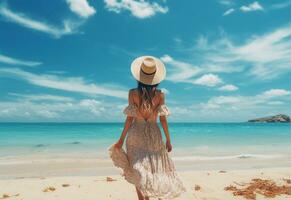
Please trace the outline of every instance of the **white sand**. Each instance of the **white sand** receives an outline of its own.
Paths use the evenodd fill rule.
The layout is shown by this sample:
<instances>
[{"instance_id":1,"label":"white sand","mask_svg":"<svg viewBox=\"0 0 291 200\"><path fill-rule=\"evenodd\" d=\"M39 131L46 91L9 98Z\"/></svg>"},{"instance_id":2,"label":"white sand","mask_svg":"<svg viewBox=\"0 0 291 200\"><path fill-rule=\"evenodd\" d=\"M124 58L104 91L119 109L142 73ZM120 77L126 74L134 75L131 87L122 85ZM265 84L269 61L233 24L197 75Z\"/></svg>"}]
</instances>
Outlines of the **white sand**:
<instances>
[{"instance_id":1,"label":"white sand","mask_svg":"<svg viewBox=\"0 0 291 200\"><path fill-rule=\"evenodd\" d=\"M6 195L11 197L4 198L11 200L78 200L135 200L137 197L134 186L125 181L120 174L120 169L114 167L111 160L107 159L98 159L75 157L60 157L56 158L50 157L28 156L30 157L21 157L0 158L0 198ZM284 157L272 158L248 158L226 159L220 160L212 159L208 160L174 159L175 165L178 173L186 187L187 192L176 200L186 200L196 199L207 200L222 200L245 199L241 197L234 197L231 192L223 190L226 186L249 182L254 178L270 179L276 181L279 185L284 183L283 178L287 179L291 179L291 159ZM273 199L291 199L291 196L282 195ZM57 190L49 192L42 192L48 187L53 187ZM106 177L111 177L117 180L110 182L106 181ZM195 185L199 185L201 190L195 191ZM258 194L257 199L266 199ZM63 187L62 184L69 184L69 187ZM221 169L227 173L220 173Z\"/></svg>"},{"instance_id":2,"label":"white sand","mask_svg":"<svg viewBox=\"0 0 291 200\"><path fill-rule=\"evenodd\" d=\"M15 197L10 197L6 199L33 200L105 200L133 200L137 198L134 186L128 183L120 175L105 175L101 176L83 176L49 177L27 178L18 178L0 179L0 197L4 194L11 195L9 196L20 194ZM185 200L195 199L208 200L222 200L245 199L240 197L234 197L229 191L225 191L224 188L230 184L243 183L249 182L253 178L271 179L275 181L279 184L283 183L283 178L287 178L291 179L291 168L273 168L271 169L260 169L238 170L227 170L226 173L221 173L217 170L207 171L178 171L178 173L186 187L188 191L179 198L176 199ZM281 195L273 199L291 199L291 196ZM43 192L44 189L51 186L57 190L50 192ZM107 182L106 180L107 176L113 177L116 181ZM202 189L198 191L194 190L195 185L199 185ZM63 187L62 184L69 184L69 187ZM257 199L266 199L261 196L257 196Z\"/></svg>"}]
</instances>

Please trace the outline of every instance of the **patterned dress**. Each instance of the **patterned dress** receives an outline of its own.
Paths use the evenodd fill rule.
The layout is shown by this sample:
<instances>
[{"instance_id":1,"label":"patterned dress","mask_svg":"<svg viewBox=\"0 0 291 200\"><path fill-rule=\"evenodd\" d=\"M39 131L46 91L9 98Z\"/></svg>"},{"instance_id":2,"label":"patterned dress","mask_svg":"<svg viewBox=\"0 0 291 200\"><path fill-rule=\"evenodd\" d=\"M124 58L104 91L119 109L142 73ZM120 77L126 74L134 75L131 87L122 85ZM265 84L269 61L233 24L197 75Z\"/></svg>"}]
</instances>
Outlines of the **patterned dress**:
<instances>
[{"instance_id":1,"label":"patterned dress","mask_svg":"<svg viewBox=\"0 0 291 200\"><path fill-rule=\"evenodd\" d=\"M117 149L113 145L109 147L109 154L115 166L116 166L122 169L124 178L130 183L134 184L143 194L145 196L164 199L172 199L179 196L182 193L186 191L185 187L177 175L173 162L169 156L162 138L161 132L156 120L158 116L168 116L170 112L165 104L161 105L152 113L150 118L146 120L140 114L136 105L134 104L130 104L123 110L124 114L134 117L134 119L128 131L126 141L126 152L122 149Z\"/></svg>"}]
</instances>

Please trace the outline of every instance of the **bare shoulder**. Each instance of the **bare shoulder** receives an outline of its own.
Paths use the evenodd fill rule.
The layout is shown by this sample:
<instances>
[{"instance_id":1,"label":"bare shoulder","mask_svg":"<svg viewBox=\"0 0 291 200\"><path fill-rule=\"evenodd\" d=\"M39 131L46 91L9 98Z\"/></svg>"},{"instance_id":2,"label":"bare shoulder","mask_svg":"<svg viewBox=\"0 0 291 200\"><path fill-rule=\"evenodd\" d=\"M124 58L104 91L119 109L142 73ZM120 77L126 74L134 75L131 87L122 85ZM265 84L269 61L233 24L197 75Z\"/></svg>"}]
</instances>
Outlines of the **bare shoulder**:
<instances>
[{"instance_id":1,"label":"bare shoulder","mask_svg":"<svg viewBox=\"0 0 291 200\"><path fill-rule=\"evenodd\" d=\"M163 104L164 103L165 95L163 91L159 90L158 91L160 102L160 104Z\"/></svg>"}]
</instances>

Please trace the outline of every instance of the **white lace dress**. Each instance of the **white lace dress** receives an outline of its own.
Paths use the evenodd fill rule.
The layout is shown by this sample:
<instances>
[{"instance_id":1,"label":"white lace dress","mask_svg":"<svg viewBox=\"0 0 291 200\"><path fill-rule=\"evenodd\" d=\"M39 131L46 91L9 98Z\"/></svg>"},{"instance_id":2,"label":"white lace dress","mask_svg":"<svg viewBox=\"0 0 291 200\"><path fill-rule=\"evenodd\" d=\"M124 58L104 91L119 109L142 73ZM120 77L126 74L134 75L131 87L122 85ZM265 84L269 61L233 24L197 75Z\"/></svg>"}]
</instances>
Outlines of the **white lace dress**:
<instances>
[{"instance_id":1,"label":"white lace dress","mask_svg":"<svg viewBox=\"0 0 291 200\"><path fill-rule=\"evenodd\" d=\"M113 145L109 147L109 154L115 166L122 168L124 178L130 183L131 183L138 187L143 194L145 196L164 199L172 199L178 196L186 190L181 181L177 175L173 162L169 156L162 138L161 132L156 120L146 120L141 117L136 106L132 104L127 106L124 110L124 114L134 117L134 121L128 131L126 141L126 153L122 148L117 150ZM166 105L160 105L153 115L161 115L168 116L170 113Z\"/></svg>"}]
</instances>

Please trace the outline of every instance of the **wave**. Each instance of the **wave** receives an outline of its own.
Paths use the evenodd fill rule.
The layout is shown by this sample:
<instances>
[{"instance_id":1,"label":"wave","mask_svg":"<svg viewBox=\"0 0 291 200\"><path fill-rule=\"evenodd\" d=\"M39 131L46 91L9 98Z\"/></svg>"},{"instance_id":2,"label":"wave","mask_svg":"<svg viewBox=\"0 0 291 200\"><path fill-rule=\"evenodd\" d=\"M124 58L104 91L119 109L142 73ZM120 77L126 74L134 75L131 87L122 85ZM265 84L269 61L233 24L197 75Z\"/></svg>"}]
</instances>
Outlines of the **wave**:
<instances>
[{"instance_id":1,"label":"wave","mask_svg":"<svg viewBox=\"0 0 291 200\"><path fill-rule=\"evenodd\" d=\"M280 158L285 156L287 155L278 155L280 154L274 155L254 154L239 154L239 155L221 156L176 156L172 158L173 160L178 161L206 161L219 160L223 160L240 159L249 159L254 158L265 159L269 159Z\"/></svg>"}]
</instances>

